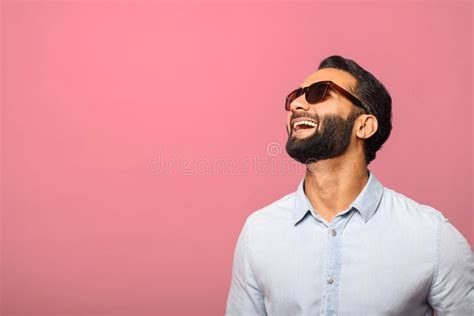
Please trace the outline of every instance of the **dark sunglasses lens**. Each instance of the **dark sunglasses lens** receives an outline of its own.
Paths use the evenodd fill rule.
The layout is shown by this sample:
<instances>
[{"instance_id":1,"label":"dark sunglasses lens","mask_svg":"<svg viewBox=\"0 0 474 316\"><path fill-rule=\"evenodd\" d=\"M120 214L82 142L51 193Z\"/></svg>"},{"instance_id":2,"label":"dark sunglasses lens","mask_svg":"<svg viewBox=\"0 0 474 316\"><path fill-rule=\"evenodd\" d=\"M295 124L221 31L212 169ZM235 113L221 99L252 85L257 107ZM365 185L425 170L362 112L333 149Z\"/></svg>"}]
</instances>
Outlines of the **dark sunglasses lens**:
<instances>
[{"instance_id":1,"label":"dark sunglasses lens","mask_svg":"<svg viewBox=\"0 0 474 316\"><path fill-rule=\"evenodd\" d=\"M325 84L318 84L320 83L309 86L305 94L306 101L311 104L317 103L321 101L325 96L326 91L328 86Z\"/></svg>"},{"instance_id":2,"label":"dark sunglasses lens","mask_svg":"<svg viewBox=\"0 0 474 316\"><path fill-rule=\"evenodd\" d=\"M290 106L293 101L301 95L301 93L300 89L297 89L292 92L286 97L286 101L285 106L286 111L288 111L290 110Z\"/></svg>"}]
</instances>

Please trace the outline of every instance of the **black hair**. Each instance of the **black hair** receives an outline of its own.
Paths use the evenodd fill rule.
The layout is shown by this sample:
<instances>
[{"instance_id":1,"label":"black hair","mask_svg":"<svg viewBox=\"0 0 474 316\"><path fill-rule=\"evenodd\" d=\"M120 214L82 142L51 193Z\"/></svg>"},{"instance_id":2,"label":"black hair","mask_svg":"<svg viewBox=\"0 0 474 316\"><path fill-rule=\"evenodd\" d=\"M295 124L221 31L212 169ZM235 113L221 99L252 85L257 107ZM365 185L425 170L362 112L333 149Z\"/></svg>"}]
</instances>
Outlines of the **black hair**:
<instances>
[{"instance_id":1,"label":"black hair","mask_svg":"<svg viewBox=\"0 0 474 316\"><path fill-rule=\"evenodd\" d=\"M355 78L357 82L355 87L351 87L353 94L359 98L370 110L371 114L377 118L378 124L378 129L375 134L365 140L365 158L367 165L376 157L376 153L382 146L388 138L392 129L392 125L391 96L382 83L373 75L361 67L355 61L339 56L335 55L326 58L321 62L318 69L333 68L348 72Z\"/></svg>"}]
</instances>

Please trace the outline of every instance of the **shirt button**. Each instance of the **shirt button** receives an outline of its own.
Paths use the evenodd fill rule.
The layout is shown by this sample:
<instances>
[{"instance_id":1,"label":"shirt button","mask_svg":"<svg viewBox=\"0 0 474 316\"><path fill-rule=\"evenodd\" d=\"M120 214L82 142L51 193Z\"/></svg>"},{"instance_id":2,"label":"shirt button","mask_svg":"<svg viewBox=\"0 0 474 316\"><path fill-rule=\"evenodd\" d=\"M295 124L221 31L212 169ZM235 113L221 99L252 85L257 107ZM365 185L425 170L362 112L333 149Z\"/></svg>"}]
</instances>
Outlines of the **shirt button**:
<instances>
[{"instance_id":1,"label":"shirt button","mask_svg":"<svg viewBox=\"0 0 474 316\"><path fill-rule=\"evenodd\" d=\"M331 232L332 236L336 236L337 234L336 230L334 229L332 229Z\"/></svg>"},{"instance_id":2,"label":"shirt button","mask_svg":"<svg viewBox=\"0 0 474 316\"><path fill-rule=\"evenodd\" d=\"M327 283L330 284L332 284L334 281L332 277L328 277L327 279Z\"/></svg>"}]
</instances>

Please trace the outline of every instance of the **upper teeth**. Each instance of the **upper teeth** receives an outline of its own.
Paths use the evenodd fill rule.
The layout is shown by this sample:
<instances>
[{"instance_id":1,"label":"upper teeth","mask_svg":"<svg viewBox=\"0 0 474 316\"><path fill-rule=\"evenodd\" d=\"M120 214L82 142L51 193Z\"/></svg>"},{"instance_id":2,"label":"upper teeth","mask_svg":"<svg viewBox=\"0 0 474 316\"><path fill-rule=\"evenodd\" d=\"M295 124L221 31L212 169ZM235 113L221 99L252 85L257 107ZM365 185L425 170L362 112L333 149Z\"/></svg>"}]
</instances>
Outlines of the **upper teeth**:
<instances>
[{"instance_id":1,"label":"upper teeth","mask_svg":"<svg viewBox=\"0 0 474 316\"><path fill-rule=\"evenodd\" d=\"M294 125L294 127L296 127L300 125L307 125L315 127L317 126L317 124L311 121L298 121L300 122L296 122Z\"/></svg>"}]
</instances>

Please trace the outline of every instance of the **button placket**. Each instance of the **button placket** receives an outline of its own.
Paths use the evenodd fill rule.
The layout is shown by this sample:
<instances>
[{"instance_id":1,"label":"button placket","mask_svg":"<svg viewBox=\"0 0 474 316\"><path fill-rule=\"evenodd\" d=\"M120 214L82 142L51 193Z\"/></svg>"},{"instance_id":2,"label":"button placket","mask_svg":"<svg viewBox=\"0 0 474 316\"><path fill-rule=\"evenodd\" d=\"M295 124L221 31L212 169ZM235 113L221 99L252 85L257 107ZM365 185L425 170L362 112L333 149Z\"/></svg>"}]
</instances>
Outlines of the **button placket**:
<instances>
[{"instance_id":1,"label":"button placket","mask_svg":"<svg viewBox=\"0 0 474 316\"><path fill-rule=\"evenodd\" d=\"M325 274L325 288L323 297L324 305L320 311L325 315L332 315L337 309L339 290L339 280L341 264L342 248L342 235L341 235L345 223L346 217L336 216L327 228L327 254Z\"/></svg>"}]
</instances>

